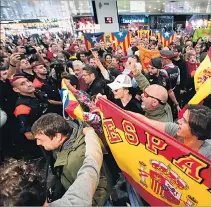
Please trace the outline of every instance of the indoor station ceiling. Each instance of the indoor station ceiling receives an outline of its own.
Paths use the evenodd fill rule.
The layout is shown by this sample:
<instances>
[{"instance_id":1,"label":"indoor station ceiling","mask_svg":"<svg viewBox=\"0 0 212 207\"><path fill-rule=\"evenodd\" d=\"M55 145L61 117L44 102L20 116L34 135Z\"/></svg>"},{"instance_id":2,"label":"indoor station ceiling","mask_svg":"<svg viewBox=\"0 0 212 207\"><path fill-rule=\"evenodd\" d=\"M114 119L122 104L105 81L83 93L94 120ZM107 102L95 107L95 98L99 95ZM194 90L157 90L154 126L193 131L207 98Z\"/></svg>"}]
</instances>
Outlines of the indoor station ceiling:
<instances>
[{"instance_id":1,"label":"indoor station ceiling","mask_svg":"<svg viewBox=\"0 0 212 207\"><path fill-rule=\"evenodd\" d=\"M35 19L51 19L55 18L60 19L67 19L71 16L81 15L92 16L92 11L91 0L1 0L1 20L12 20ZM117 0L118 12L120 14L178 14L211 14L211 0ZM115 0L105 0L106 2Z\"/></svg>"}]
</instances>

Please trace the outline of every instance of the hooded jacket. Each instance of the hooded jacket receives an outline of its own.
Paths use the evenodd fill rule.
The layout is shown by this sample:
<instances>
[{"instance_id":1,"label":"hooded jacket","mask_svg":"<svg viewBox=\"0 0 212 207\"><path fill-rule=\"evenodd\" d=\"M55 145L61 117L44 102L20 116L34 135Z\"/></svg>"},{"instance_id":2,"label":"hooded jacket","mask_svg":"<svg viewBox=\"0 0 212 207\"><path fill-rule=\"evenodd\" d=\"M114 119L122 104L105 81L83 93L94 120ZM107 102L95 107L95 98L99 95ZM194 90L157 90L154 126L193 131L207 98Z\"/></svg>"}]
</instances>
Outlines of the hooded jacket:
<instances>
[{"instance_id":1,"label":"hooded jacket","mask_svg":"<svg viewBox=\"0 0 212 207\"><path fill-rule=\"evenodd\" d=\"M72 134L68 140L58 149L53 152L55 159L56 157L56 163L55 161L54 167L63 166L63 172L61 178L61 183L67 191L69 187L73 184L77 177L77 174L82 165L85 158L85 137L82 131L86 124L80 121L68 121L69 124L73 130ZM110 181L110 176L108 171L107 168L103 162L103 164L100 173L100 178L98 186L93 198L93 202L92 205L97 206L95 205L103 206L106 201L109 197L112 190L112 185Z\"/></svg>"}]
</instances>

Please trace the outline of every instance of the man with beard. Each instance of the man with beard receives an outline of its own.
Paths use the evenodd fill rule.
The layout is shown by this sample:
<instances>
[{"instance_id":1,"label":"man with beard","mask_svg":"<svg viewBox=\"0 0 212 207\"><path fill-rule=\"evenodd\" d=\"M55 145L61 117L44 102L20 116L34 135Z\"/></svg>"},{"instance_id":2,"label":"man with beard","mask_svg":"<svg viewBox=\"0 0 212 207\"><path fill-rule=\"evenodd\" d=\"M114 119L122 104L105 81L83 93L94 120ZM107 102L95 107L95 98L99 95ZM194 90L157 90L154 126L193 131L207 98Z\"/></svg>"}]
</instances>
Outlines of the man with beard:
<instances>
[{"instance_id":1,"label":"man with beard","mask_svg":"<svg viewBox=\"0 0 212 207\"><path fill-rule=\"evenodd\" d=\"M40 90L47 94L49 103L50 103L49 107L49 111L60 114L62 114L62 105L61 98L59 93L59 89L58 89L54 80L50 77L48 77L48 72L45 66L41 63L38 62L34 64L33 69L33 70L35 74L35 78L33 82L33 85L35 88Z\"/></svg>"},{"instance_id":2,"label":"man with beard","mask_svg":"<svg viewBox=\"0 0 212 207\"><path fill-rule=\"evenodd\" d=\"M166 72L167 71L161 70L162 66L161 62L161 58L153 58L152 60L151 58L151 63L149 67L149 73L146 77L133 66L133 63L131 67L132 74L133 73L136 80L140 89L144 92L145 88L150 85L155 84L161 85L162 86L167 89L168 94L172 101L174 102L178 109L180 109L171 85L170 80Z\"/></svg>"},{"instance_id":3,"label":"man with beard","mask_svg":"<svg viewBox=\"0 0 212 207\"><path fill-rule=\"evenodd\" d=\"M20 133L26 135L24 136L28 139L26 142L26 139L22 140L23 148L25 154L24 155L30 156L30 158L40 157L43 155L40 149L36 145L35 140L34 142L34 137L31 132L31 128L33 124L39 117L48 112L48 109L49 105L47 95L40 91L35 89L33 86L32 82L31 82L21 74L17 74L13 76L13 77L10 81L14 91L17 93L19 93L19 97L16 102L16 106L14 111L14 115L17 117L19 124Z\"/></svg>"},{"instance_id":4,"label":"man with beard","mask_svg":"<svg viewBox=\"0 0 212 207\"><path fill-rule=\"evenodd\" d=\"M31 82L21 74L17 74L13 76L13 77L10 81L14 91L19 94L19 98L17 99L14 114L18 119L20 124L20 131L25 135L27 139L32 140L34 139L31 132L31 127L32 125L39 117L47 112L49 106L48 99L46 94L38 90L36 90Z\"/></svg>"}]
</instances>

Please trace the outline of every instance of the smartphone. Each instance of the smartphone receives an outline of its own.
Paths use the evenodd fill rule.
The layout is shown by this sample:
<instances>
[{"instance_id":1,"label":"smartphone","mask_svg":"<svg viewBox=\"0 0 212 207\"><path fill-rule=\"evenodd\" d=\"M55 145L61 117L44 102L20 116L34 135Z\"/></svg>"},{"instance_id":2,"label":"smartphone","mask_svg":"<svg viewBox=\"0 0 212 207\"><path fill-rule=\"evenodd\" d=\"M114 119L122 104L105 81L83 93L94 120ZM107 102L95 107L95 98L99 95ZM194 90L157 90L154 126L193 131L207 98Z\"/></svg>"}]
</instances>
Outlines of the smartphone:
<instances>
[{"instance_id":1,"label":"smartphone","mask_svg":"<svg viewBox=\"0 0 212 207\"><path fill-rule=\"evenodd\" d=\"M98 49L96 48L91 48L91 51L94 52L98 52Z\"/></svg>"},{"instance_id":2,"label":"smartphone","mask_svg":"<svg viewBox=\"0 0 212 207\"><path fill-rule=\"evenodd\" d=\"M25 59L25 54L19 54L20 58L20 60Z\"/></svg>"}]
</instances>

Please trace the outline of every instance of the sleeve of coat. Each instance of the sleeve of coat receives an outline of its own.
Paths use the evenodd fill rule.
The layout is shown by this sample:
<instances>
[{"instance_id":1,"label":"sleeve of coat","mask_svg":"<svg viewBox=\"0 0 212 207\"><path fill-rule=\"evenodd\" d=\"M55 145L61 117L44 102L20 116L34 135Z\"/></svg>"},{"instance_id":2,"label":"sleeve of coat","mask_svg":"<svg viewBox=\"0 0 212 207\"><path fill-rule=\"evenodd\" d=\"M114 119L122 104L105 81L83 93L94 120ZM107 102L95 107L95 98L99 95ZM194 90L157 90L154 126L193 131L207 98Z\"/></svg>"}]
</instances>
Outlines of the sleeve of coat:
<instances>
[{"instance_id":1,"label":"sleeve of coat","mask_svg":"<svg viewBox=\"0 0 212 207\"><path fill-rule=\"evenodd\" d=\"M99 182L99 176L100 170L102 163L103 157L101 147L99 143L98 138L95 132L91 130L87 133L85 137L86 145L85 159L82 166L79 171L77 175L77 179L74 182L69 188L62 198L49 204L49 206L55 207L58 206L92 206L92 200L98 184Z\"/></svg>"},{"instance_id":2,"label":"sleeve of coat","mask_svg":"<svg viewBox=\"0 0 212 207\"><path fill-rule=\"evenodd\" d=\"M148 87L150 84L146 77L141 73L138 74L134 76L136 81L137 81L138 87L139 85L140 90L144 91L146 87Z\"/></svg>"}]
</instances>

